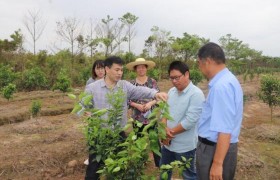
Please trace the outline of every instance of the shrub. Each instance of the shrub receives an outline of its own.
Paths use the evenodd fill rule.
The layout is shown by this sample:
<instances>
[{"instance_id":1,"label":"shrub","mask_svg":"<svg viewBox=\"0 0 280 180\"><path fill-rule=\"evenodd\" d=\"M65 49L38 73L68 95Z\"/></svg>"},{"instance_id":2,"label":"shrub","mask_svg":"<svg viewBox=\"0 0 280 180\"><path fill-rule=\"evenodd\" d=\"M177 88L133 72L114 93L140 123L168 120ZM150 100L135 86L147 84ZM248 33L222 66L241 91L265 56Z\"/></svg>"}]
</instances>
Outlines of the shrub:
<instances>
[{"instance_id":1,"label":"shrub","mask_svg":"<svg viewBox=\"0 0 280 180\"><path fill-rule=\"evenodd\" d=\"M9 101L13 96L13 95L16 90L16 85L11 83L8 84L8 85L4 87L2 91L4 98L5 98Z\"/></svg>"},{"instance_id":2,"label":"shrub","mask_svg":"<svg viewBox=\"0 0 280 180\"><path fill-rule=\"evenodd\" d=\"M38 116L41 110L41 101L37 100L33 101L32 102L31 109L30 109L32 117L34 117Z\"/></svg>"},{"instance_id":3,"label":"shrub","mask_svg":"<svg viewBox=\"0 0 280 180\"><path fill-rule=\"evenodd\" d=\"M251 80L251 83L254 78L254 72L252 71L250 71L249 76L250 82Z\"/></svg>"},{"instance_id":4,"label":"shrub","mask_svg":"<svg viewBox=\"0 0 280 180\"><path fill-rule=\"evenodd\" d=\"M47 81L45 73L38 67L35 67L35 68L28 70L23 73L23 87L27 90L31 91L32 90L45 89L48 85L48 81Z\"/></svg>"},{"instance_id":5,"label":"shrub","mask_svg":"<svg viewBox=\"0 0 280 180\"><path fill-rule=\"evenodd\" d=\"M247 80L248 74L248 70L246 70L246 71L243 75L243 82L245 83Z\"/></svg>"},{"instance_id":6,"label":"shrub","mask_svg":"<svg viewBox=\"0 0 280 180\"><path fill-rule=\"evenodd\" d=\"M162 71L159 69L153 69L148 71L148 76L158 81L159 80L161 79L161 75Z\"/></svg>"},{"instance_id":7,"label":"shrub","mask_svg":"<svg viewBox=\"0 0 280 180\"><path fill-rule=\"evenodd\" d=\"M71 84L71 81L67 74L65 69L62 69L59 74L55 83L52 89L54 90L57 89L63 92L63 93L68 92L72 89L70 88Z\"/></svg>"},{"instance_id":8,"label":"shrub","mask_svg":"<svg viewBox=\"0 0 280 180\"><path fill-rule=\"evenodd\" d=\"M13 72L11 67L7 65L0 64L0 88L1 86L0 91L1 89L1 88L8 85L9 83L13 83L14 81L17 77L18 76L17 73Z\"/></svg>"},{"instance_id":9,"label":"shrub","mask_svg":"<svg viewBox=\"0 0 280 180\"><path fill-rule=\"evenodd\" d=\"M87 67L82 68L80 74L81 72L81 79L84 81L82 82L87 82L87 80L91 77L91 73L92 67L91 66L87 66Z\"/></svg>"},{"instance_id":10,"label":"shrub","mask_svg":"<svg viewBox=\"0 0 280 180\"><path fill-rule=\"evenodd\" d=\"M193 69L191 70L190 71L190 79L194 85L196 85L200 82L202 81L203 77L202 73L198 70L194 69Z\"/></svg>"},{"instance_id":11,"label":"shrub","mask_svg":"<svg viewBox=\"0 0 280 180\"><path fill-rule=\"evenodd\" d=\"M268 104L271 110L271 119L272 121L273 108L280 105L280 79L272 75L266 75L261 78L261 86L259 90L258 95L259 99L261 99L264 103Z\"/></svg>"},{"instance_id":12,"label":"shrub","mask_svg":"<svg viewBox=\"0 0 280 180\"><path fill-rule=\"evenodd\" d=\"M136 78L137 74L133 71L129 71L125 74L124 79L127 79L132 80Z\"/></svg>"}]
</instances>

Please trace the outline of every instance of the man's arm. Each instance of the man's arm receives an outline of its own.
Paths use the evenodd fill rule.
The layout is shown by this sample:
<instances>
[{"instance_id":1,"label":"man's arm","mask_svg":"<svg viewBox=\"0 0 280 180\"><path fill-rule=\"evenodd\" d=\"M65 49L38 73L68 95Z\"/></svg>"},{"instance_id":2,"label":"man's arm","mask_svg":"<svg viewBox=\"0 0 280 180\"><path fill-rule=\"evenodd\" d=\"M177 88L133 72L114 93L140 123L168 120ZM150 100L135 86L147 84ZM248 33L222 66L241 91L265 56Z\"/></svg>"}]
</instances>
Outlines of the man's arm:
<instances>
[{"instance_id":1,"label":"man's arm","mask_svg":"<svg viewBox=\"0 0 280 180\"><path fill-rule=\"evenodd\" d=\"M185 131L186 131L186 128L185 130L181 124L178 124L177 126L171 129L172 130L172 134L173 136L181 133Z\"/></svg>"},{"instance_id":2,"label":"man's arm","mask_svg":"<svg viewBox=\"0 0 280 180\"><path fill-rule=\"evenodd\" d=\"M130 106L135 108L139 110L140 112L144 112L145 110L145 108L143 104L141 104L131 101L129 104Z\"/></svg>"},{"instance_id":3,"label":"man's arm","mask_svg":"<svg viewBox=\"0 0 280 180\"><path fill-rule=\"evenodd\" d=\"M197 93L191 96L189 102L190 100L189 106L186 111L185 114L185 115L181 121L176 127L172 128L173 135L176 135L181 133L194 127L196 124L200 116L202 109L202 104L204 100L204 95L201 93Z\"/></svg>"},{"instance_id":4,"label":"man's arm","mask_svg":"<svg viewBox=\"0 0 280 180\"><path fill-rule=\"evenodd\" d=\"M223 168L223 162L228 151L230 144L231 135L229 134L223 133L219 133L215 152L214 157L210 171L210 180L214 180L218 179L222 180Z\"/></svg>"}]
</instances>

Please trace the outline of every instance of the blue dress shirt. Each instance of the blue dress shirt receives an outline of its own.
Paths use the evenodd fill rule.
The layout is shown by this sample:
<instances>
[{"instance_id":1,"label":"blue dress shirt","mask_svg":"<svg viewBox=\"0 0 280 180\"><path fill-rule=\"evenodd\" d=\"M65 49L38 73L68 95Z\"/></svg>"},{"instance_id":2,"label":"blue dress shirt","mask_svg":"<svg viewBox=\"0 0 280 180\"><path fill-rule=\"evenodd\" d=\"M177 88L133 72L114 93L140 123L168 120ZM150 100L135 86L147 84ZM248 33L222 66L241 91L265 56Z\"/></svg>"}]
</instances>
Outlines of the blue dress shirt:
<instances>
[{"instance_id":1,"label":"blue dress shirt","mask_svg":"<svg viewBox=\"0 0 280 180\"><path fill-rule=\"evenodd\" d=\"M243 92L240 84L236 77L226 68L225 68L213 77L208 85L209 93L206 100L203 105L203 108L198 125L198 134L202 137L214 142L217 142L218 132L231 134L231 138L230 142L234 143L238 142L238 138L240 131L242 119L243 111Z\"/></svg>"}]
</instances>

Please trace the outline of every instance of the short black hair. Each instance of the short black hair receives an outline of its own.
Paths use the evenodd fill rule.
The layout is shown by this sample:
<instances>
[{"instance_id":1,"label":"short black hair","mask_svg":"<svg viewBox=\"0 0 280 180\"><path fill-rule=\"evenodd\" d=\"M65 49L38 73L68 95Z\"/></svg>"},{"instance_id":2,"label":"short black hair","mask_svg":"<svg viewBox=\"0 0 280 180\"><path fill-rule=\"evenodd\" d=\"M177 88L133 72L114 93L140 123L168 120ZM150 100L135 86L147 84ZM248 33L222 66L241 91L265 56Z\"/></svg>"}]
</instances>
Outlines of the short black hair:
<instances>
[{"instance_id":1,"label":"short black hair","mask_svg":"<svg viewBox=\"0 0 280 180\"><path fill-rule=\"evenodd\" d=\"M225 64L226 58L225 60L225 55L223 50L219 45L212 42L209 42L200 48L198 52L198 58L201 60L208 58L210 58L214 60L217 64Z\"/></svg>"},{"instance_id":2,"label":"short black hair","mask_svg":"<svg viewBox=\"0 0 280 180\"><path fill-rule=\"evenodd\" d=\"M96 66L98 68L104 68L105 67L104 64L104 60L97 60L93 63L92 70L92 77L94 80L97 76L96 72L95 71Z\"/></svg>"},{"instance_id":3,"label":"short black hair","mask_svg":"<svg viewBox=\"0 0 280 180\"><path fill-rule=\"evenodd\" d=\"M113 64L124 65L124 61L119 57L115 56L111 56L111 57L106 58L104 62L105 67L107 67L111 68Z\"/></svg>"},{"instance_id":4,"label":"short black hair","mask_svg":"<svg viewBox=\"0 0 280 180\"><path fill-rule=\"evenodd\" d=\"M169 76L171 74L169 73L173 70L177 70L181 72L183 74L184 74L188 71L189 73L189 67L186 65L188 64L186 64L181 61L173 61L169 66L168 71Z\"/></svg>"}]
</instances>

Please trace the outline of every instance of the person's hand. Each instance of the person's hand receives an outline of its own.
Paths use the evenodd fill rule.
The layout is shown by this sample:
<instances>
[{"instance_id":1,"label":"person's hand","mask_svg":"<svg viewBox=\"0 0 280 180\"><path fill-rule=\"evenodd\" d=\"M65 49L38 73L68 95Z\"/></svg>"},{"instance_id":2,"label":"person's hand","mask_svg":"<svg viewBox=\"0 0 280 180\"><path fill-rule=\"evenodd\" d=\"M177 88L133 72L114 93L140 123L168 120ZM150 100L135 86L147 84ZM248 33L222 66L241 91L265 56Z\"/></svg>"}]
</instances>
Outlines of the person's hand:
<instances>
[{"instance_id":1,"label":"person's hand","mask_svg":"<svg viewBox=\"0 0 280 180\"><path fill-rule=\"evenodd\" d=\"M220 163L215 162L213 161L210 171L210 180L223 180L222 174L223 168L222 164Z\"/></svg>"},{"instance_id":2,"label":"person's hand","mask_svg":"<svg viewBox=\"0 0 280 180\"><path fill-rule=\"evenodd\" d=\"M166 134L167 138L172 139L176 136L173 135L174 131L169 128L164 129L166 130Z\"/></svg>"},{"instance_id":3,"label":"person's hand","mask_svg":"<svg viewBox=\"0 0 280 180\"><path fill-rule=\"evenodd\" d=\"M168 97L167 93L163 92L158 92L158 94L157 92L155 96L157 100L160 100L167 101Z\"/></svg>"},{"instance_id":4,"label":"person's hand","mask_svg":"<svg viewBox=\"0 0 280 180\"><path fill-rule=\"evenodd\" d=\"M164 145L169 146L171 142L171 139L167 138L165 139L160 141L162 145Z\"/></svg>"},{"instance_id":5,"label":"person's hand","mask_svg":"<svg viewBox=\"0 0 280 180\"><path fill-rule=\"evenodd\" d=\"M89 117L91 116L91 113L86 111L84 112L84 116Z\"/></svg>"},{"instance_id":6,"label":"person's hand","mask_svg":"<svg viewBox=\"0 0 280 180\"><path fill-rule=\"evenodd\" d=\"M136 104L135 107L137 109L141 112L145 112L145 108L144 105L140 104Z\"/></svg>"},{"instance_id":7,"label":"person's hand","mask_svg":"<svg viewBox=\"0 0 280 180\"><path fill-rule=\"evenodd\" d=\"M152 106L152 102L147 102L149 103L144 104L144 110L146 111L150 110Z\"/></svg>"}]
</instances>

